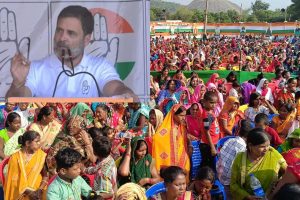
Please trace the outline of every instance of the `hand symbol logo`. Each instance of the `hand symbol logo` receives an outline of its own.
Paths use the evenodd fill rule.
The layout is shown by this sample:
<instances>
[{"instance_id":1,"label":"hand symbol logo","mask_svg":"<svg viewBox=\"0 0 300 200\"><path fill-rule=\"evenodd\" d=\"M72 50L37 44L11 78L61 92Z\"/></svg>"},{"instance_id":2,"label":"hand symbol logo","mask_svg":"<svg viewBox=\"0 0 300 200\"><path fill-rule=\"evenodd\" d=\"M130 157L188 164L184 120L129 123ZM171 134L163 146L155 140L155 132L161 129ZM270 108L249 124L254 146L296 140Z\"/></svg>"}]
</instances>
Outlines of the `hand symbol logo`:
<instances>
[{"instance_id":1,"label":"hand symbol logo","mask_svg":"<svg viewBox=\"0 0 300 200\"><path fill-rule=\"evenodd\" d=\"M6 84L8 90L9 85L12 81L12 77L8 76L11 64L11 61L17 52L22 52L24 56L28 60L29 57L30 39L29 37L25 37L23 38L18 42L17 34L16 19L15 13L13 11L9 11L6 7L0 9L0 72L0 85L4 83ZM5 92L6 90L2 90L3 88L0 89Z\"/></svg>"},{"instance_id":2,"label":"hand symbol logo","mask_svg":"<svg viewBox=\"0 0 300 200\"><path fill-rule=\"evenodd\" d=\"M115 65L117 61L119 44L119 38L115 37L114 37L109 41L108 35L107 28L106 18L98 13L94 15L94 28L93 37L91 41L85 50L87 54L90 54L96 57L100 57L103 56L108 60L115 66Z\"/></svg>"}]
</instances>

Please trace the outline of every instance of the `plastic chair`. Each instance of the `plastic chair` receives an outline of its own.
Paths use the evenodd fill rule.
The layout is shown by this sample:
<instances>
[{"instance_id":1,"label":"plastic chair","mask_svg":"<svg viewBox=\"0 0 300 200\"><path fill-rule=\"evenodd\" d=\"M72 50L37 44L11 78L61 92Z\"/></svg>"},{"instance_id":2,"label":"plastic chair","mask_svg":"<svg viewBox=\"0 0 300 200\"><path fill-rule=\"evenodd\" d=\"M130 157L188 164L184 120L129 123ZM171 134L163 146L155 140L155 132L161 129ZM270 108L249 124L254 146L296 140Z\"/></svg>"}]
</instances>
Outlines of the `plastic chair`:
<instances>
[{"instance_id":1,"label":"plastic chair","mask_svg":"<svg viewBox=\"0 0 300 200\"><path fill-rule=\"evenodd\" d=\"M4 169L5 167L8 163L10 159L10 157L6 158L3 160L2 161L0 164L0 177L3 187L5 182Z\"/></svg>"},{"instance_id":2,"label":"plastic chair","mask_svg":"<svg viewBox=\"0 0 300 200\"><path fill-rule=\"evenodd\" d=\"M210 192L210 193L212 197L217 197L215 196L221 195L223 196L223 200L226 200L226 193L224 187L220 182L219 180L215 180L214 185L214 186L218 186L217 187L216 189L212 189Z\"/></svg>"},{"instance_id":3,"label":"plastic chair","mask_svg":"<svg viewBox=\"0 0 300 200\"><path fill-rule=\"evenodd\" d=\"M227 136L223 138L218 141L217 145L217 149L216 149L219 154L220 149L224 146L225 142L229 139L237 137L235 136Z\"/></svg>"},{"instance_id":4,"label":"plastic chair","mask_svg":"<svg viewBox=\"0 0 300 200\"><path fill-rule=\"evenodd\" d=\"M157 183L151 186L146 192L146 197L149 198L153 196L162 192L165 192L166 190L166 188L164 182L161 182Z\"/></svg>"},{"instance_id":5,"label":"plastic chair","mask_svg":"<svg viewBox=\"0 0 300 200\"><path fill-rule=\"evenodd\" d=\"M200 147L200 141L192 141L191 144L193 147L193 152L191 158L191 177L192 181L197 175L201 164L202 159L200 150L199 145Z\"/></svg>"}]
</instances>

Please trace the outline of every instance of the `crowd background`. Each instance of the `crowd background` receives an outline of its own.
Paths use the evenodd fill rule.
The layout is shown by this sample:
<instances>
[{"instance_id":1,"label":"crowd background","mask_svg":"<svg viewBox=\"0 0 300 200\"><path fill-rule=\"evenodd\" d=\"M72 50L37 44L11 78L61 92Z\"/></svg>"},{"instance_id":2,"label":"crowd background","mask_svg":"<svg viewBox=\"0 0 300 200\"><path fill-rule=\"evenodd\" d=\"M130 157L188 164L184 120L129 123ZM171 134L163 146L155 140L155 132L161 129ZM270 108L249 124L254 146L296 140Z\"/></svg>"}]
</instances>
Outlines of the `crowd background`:
<instances>
[{"instance_id":1,"label":"crowd background","mask_svg":"<svg viewBox=\"0 0 300 200\"><path fill-rule=\"evenodd\" d=\"M151 68L161 72L159 76L151 77L150 101L146 103L19 103L5 102L0 111L0 176L6 199L146 199L145 192L148 188L163 181L166 190L150 198L152 199L187 199L239 199L282 199L289 193L291 199L299 196L300 146L300 78L297 74L299 53L298 38L278 38L274 41L267 41L260 37L246 36L241 38L209 37L199 40L184 34L173 39L155 38L151 41ZM240 69L256 73L254 78L241 82L236 70ZM265 196L258 197L251 181L253 176L259 181ZM202 78L198 70L216 69L207 80ZM220 65L229 72L224 78L219 75ZM222 186L225 192L221 195L211 195ZM275 74L273 79L264 72L271 72ZM171 69L176 71L174 75L170 76ZM183 71L188 71L189 76L185 76Z\"/></svg>"}]
</instances>

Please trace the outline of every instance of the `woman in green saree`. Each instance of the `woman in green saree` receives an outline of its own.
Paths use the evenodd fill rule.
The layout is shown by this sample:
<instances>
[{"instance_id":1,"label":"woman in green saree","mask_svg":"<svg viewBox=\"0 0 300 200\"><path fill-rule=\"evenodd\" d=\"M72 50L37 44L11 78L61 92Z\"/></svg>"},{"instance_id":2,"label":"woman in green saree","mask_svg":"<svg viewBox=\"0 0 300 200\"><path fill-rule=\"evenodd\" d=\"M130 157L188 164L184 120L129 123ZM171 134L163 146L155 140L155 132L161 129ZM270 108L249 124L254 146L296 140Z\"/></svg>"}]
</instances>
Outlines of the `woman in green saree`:
<instances>
[{"instance_id":1,"label":"woman in green saree","mask_svg":"<svg viewBox=\"0 0 300 200\"><path fill-rule=\"evenodd\" d=\"M130 182L136 183L142 186L148 186L156 183L160 181L160 177L155 167L154 161L150 154L148 153L148 149L147 144L142 137L135 137L128 143L127 148L125 154L122 159L120 165L118 169L118 174L121 176L120 181L120 185Z\"/></svg>"},{"instance_id":2,"label":"woman in green saree","mask_svg":"<svg viewBox=\"0 0 300 200\"><path fill-rule=\"evenodd\" d=\"M255 177L259 180L266 195L271 192L272 186L278 179L279 174L283 174L287 166L286 162L279 152L277 152L274 148L270 146L270 142L268 137L264 131L259 128L255 128L250 131L247 138L247 151L239 153L236 157L233 164L232 169L230 189L233 199L240 200L253 200L258 198L254 194L251 188L250 183L250 174L254 174Z\"/></svg>"},{"instance_id":3,"label":"woman in green saree","mask_svg":"<svg viewBox=\"0 0 300 200\"><path fill-rule=\"evenodd\" d=\"M21 126L21 118L19 114L15 112L12 112L8 114L5 124L5 128L0 131L0 159L4 159L4 158L9 156L16 152L16 151L20 149L20 147L18 143L18 137L24 133L25 131Z\"/></svg>"}]
</instances>

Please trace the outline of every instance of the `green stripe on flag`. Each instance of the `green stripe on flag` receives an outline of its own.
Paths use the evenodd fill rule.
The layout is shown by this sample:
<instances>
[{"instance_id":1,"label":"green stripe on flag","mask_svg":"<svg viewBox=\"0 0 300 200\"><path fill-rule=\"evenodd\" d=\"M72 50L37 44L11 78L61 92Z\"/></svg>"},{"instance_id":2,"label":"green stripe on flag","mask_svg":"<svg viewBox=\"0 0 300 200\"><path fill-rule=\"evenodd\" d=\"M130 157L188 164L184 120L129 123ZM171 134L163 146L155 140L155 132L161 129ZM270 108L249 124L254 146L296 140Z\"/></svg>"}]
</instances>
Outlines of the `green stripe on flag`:
<instances>
[{"instance_id":1,"label":"green stripe on flag","mask_svg":"<svg viewBox=\"0 0 300 200\"><path fill-rule=\"evenodd\" d=\"M122 81L123 80L129 75L132 70L134 66L135 62L119 62L115 64L115 69L116 67L117 72L119 75Z\"/></svg>"}]
</instances>

